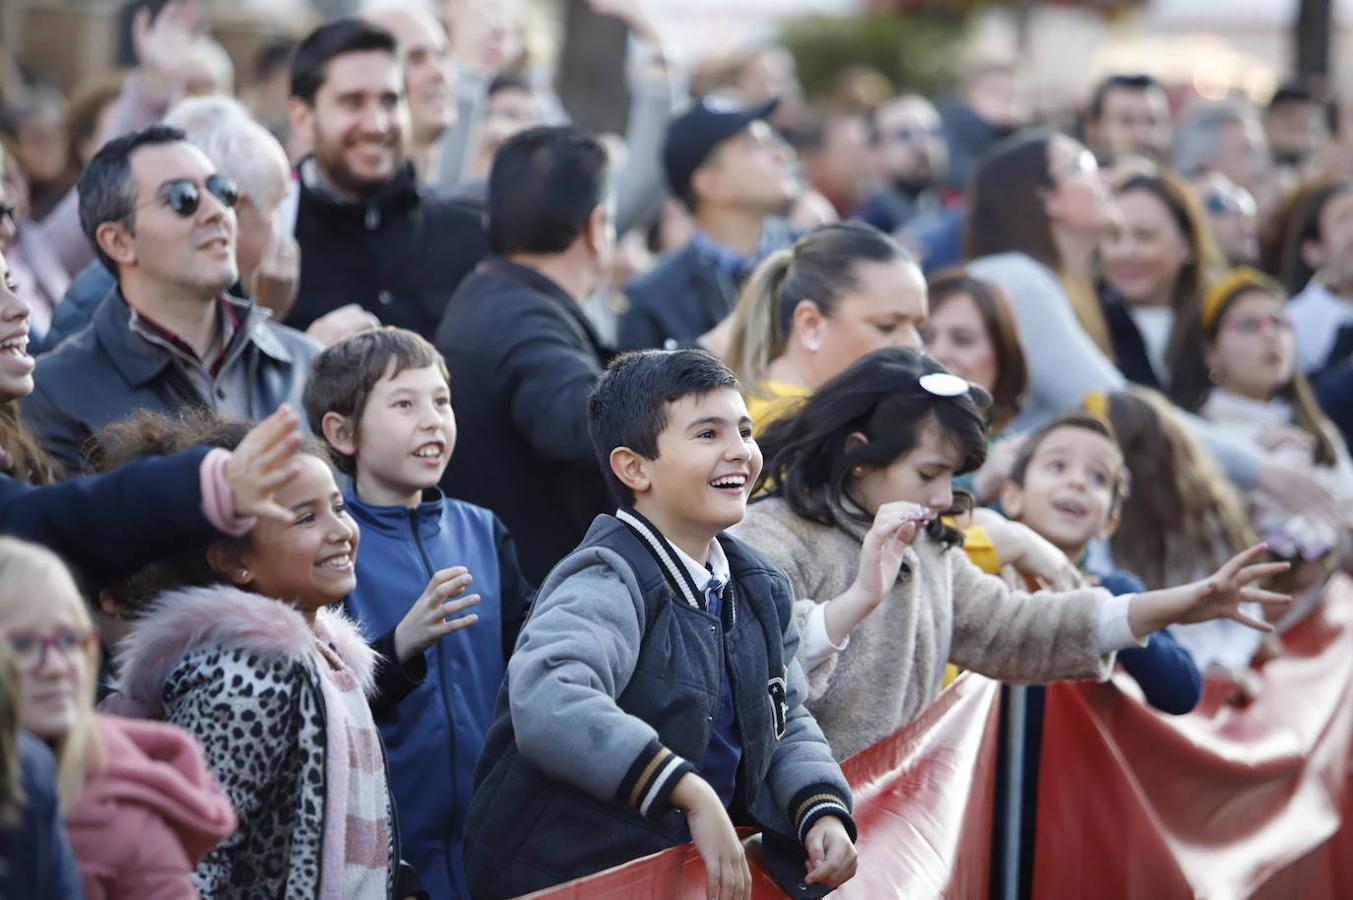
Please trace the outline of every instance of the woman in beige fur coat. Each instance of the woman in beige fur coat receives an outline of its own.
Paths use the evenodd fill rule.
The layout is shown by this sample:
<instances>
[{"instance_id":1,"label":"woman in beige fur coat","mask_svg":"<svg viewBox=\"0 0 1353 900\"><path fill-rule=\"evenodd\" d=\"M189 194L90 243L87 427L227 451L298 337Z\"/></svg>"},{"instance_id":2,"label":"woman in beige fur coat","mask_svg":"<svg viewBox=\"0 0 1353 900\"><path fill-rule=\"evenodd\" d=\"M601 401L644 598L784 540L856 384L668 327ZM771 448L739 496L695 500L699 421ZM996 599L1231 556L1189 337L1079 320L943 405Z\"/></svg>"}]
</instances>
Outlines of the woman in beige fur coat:
<instances>
[{"instance_id":1,"label":"woman in beige fur coat","mask_svg":"<svg viewBox=\"0 0 1353 900\"><path fill-rule=\"evenodd\" d=\"M775 486L770 497L752 505L734 533L769 554L788 572L797 593L796 619L802 637L798 656L810 680L809 706L840 759L901 728L937 696L946 661L1007 681L1032 682L1109 676L1115 650L1144 644L1151 633L1169 624L1227 617L1264 630L1269 627L1239 611L1240 602L1286 603L1286 598L1248 585L1285 564L1250 565L1263 547L1242 552L1209 579L1173 588L1116 598L1100 587L1031 596L981 572L960 550L961 536L938 517L954 507L950 478L980 466L987 448L977 392L918 351L894 348L868 355L821 388L795 415L773 423L760 440L766 461L762 480Z\"/></svg>"}]
</instances>

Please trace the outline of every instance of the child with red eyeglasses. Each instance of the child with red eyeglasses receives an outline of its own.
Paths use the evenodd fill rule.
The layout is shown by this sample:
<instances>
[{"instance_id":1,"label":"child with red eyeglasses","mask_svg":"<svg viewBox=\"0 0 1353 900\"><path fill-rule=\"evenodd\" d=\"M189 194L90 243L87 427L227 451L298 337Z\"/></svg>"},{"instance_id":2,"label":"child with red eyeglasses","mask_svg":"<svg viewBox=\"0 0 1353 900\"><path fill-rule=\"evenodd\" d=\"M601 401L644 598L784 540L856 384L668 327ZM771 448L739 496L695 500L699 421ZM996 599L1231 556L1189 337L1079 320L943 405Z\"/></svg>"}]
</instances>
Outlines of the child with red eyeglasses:
<instances>
[{"instance_id":1,"label":"child with red eyeglasses","mask_svg":"<svg viewBox=\"0 0 1353 900\"><path fill-rule=\"evenodd\" d=\"M189 877L194 867L210 849L235 830L236 817L230 801L211 778L200 749L188 733L172 725L99 714L93 709L99 650L97 634L72 576L62 561L49 550L11 538L0 538L0 634L8 643L19 674L19 719L21 727L49 745L55 753L60 804L86 898L182 898L199 896Z\"/></svg>"},{"instance_id":2,"label":"child with red eyeglasses","mask_svg":"<svg viewBox=\"0 0 1353 900\"><path fill-rule=\"evenodd\" d=\"M1353 508L1353 464L1342 438L1320 409L1308 381L1298 368L1294 333L1287 309L1287 295L1280 285L1255 270L1240 267L1212 287L1203 297L1201 361L1207 372L1198 412L1226 432L1251 443L1265 456L1306 468L1324 485L1330 496L1329 508L1295 508L1283 498L1256 491L1250 498L1255 528L1276 554L1294 562L1287 590L1300 597L1291 617L1309 607L1299 601L1302 594L1313 599L1329 573L1340 567L1353 572L1353 519L1346 512Z\"/></svg>"}]
</instances>

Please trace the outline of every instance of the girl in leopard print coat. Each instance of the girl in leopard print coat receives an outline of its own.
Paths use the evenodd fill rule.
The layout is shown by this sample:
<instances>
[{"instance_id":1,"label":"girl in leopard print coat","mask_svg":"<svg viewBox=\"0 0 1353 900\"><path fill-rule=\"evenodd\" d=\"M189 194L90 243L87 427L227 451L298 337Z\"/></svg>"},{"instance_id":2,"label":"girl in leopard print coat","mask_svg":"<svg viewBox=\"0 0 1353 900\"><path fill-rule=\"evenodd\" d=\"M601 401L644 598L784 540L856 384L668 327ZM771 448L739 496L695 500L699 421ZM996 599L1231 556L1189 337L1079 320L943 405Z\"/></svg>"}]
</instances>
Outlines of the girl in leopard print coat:
<instances>
[{"instance_id":1,"label":"girl in leopard print coat","mask_svg":"<svg viewBox=\"0 0 1353 900\"><path fill-rule=\"evenodd\" d=\"M277 518L261 518L244 539L214 543L192 560L170 564L180 583L199 586L163 594L137 614L117 656L119 707L159 716L192 732L202 747L211 770L235 806L240 827L194 871L194 882L205 898L374 899L392 895L398 853L382 748L368 705L376 656L336 604L356 586L353 563L360 537L324 460L305 452L299 455L291 479L276 490Z\"/></svg>"}]
</instances>

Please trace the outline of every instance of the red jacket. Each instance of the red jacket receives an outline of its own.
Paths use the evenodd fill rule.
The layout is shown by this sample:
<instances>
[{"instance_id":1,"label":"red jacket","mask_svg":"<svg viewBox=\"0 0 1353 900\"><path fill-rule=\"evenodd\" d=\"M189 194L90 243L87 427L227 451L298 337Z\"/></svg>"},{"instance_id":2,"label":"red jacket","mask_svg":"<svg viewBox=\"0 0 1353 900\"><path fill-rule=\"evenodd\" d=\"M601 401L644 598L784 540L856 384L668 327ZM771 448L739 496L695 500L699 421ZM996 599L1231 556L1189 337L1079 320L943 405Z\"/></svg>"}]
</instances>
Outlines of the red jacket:
<instances>
[{"instance_id":1,"label":"red jacket","mask_svg":"<svg viewBox=\"0 0 1353 900\"><path fill-rule=\"evenodd\" d=\"M136 900L176 900L199 895L189 879L194 866L218 843L234 831L236 820L231 803L209 774L200 749L191 736L178 727L162 723L95 714L103 764L64 818L80 872L86 900L129 898Z\"/></svg>"}]
</instances>

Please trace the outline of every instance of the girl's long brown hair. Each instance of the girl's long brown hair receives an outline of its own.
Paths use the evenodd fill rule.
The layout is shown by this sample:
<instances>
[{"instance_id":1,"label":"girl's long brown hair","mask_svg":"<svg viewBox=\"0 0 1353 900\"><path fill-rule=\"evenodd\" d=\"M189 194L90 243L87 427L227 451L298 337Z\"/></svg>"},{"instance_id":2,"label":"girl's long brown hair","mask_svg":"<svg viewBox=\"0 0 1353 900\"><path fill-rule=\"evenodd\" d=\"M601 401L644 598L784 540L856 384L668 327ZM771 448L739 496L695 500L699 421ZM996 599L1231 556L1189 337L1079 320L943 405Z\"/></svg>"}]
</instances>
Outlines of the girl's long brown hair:
<instances>
[{"instance_id":1,"label":"girl's long brown hair","mask_svg":"<svg viewBox=\"0 0 1353 900\"><path fill-rule=\"evenodd\" d=\"M1130 495L1124 503L1119 527L1111 543L1115 564L1141 577L1149 589L1163 589L1180 576L1168 566L1171 559L1190 560L1212 572L1235 554L1257 542L1241 497L1163 396L1146 388L1130 387L1126 391L1109 394L1108 415L1117 435L1131 479Z\"/></svg>"}]
</instances>

